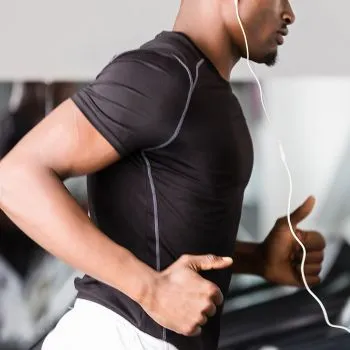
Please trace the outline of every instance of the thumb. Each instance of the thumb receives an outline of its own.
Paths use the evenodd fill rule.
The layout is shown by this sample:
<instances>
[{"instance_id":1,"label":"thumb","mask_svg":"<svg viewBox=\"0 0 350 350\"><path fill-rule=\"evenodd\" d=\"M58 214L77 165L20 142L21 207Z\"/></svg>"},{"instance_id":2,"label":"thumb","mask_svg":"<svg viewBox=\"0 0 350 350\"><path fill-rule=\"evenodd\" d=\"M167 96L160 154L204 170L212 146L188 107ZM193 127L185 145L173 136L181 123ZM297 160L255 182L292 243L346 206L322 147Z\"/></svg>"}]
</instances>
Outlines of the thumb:
<instances>
[{"instance_id":1,"label":"thumb","mask_svg":"<svg viewBox=\"0 0 350 350\"><path fill-rule=\"evenodd\" d=\"M311 196L309 196L304 202L301 206L298 207L295 211L291 213L290 218L293 225L295 225L306 218L311 212L313 210L315 203L315 197Z\"/></svg>"},{"instance_id":2,"label":"thumb","mask_svg":"<svg viewBox=\"0 0 350 350\"><path fill-rule=\"evenodd\" d=\"M207 270L218 269L223 269L229 267L233 262L232 258L230 257L220 257L215 255L209 254L207 255L201 255L197 256L193 255L187 255L185 261L186 265L195 271Z\"/></svg>"}]
</instances>

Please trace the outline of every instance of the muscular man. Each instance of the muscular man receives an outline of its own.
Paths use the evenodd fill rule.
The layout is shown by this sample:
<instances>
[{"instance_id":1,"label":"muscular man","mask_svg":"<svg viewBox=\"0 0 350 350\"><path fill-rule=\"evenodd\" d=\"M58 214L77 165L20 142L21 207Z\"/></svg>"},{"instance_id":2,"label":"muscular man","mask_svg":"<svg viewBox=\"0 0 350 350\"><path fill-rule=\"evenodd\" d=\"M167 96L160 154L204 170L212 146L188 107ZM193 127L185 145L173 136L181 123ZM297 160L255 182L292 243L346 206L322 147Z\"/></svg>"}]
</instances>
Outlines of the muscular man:
<instances>
[{"instance_id":1,"label":"muscular man","mask_svg":"<svg viewBox=\"0 0 350 350\"><path fill-rule=\"evenodd\" d=\"M245 57L244 40L236 17L233 0L183 0L173 31L164 31L138 49L122 53L107 65L93 82L60 105L22 140L0 164L1 208L34 240L53 254L86 273L85 277L76 281L78 296L74 308L63 317L43 345L43 350L64 349L151 349L212 350L217 349L223 300L227 292L232 273L258 274L275 283L300 286L300 248L289 231L286 218L280 218L265 240L256 244L235 241L241 213L244 191L250 177L253 163L253 150L250 135L237 98L233 95L229 81L230 73L241 57ZM239 9L250 45L251 60L273 66L277 55L277 48L295 18L288 0L239 0ZM322 234L298 230L308 250L306 273L310 286L318 282L324 247ZM88 188L91 220L79 207L62 185L62 179L89 173ZM294 227L311 212L315 200L311 197L291 215Z\"/></svg>"}]
</instances>

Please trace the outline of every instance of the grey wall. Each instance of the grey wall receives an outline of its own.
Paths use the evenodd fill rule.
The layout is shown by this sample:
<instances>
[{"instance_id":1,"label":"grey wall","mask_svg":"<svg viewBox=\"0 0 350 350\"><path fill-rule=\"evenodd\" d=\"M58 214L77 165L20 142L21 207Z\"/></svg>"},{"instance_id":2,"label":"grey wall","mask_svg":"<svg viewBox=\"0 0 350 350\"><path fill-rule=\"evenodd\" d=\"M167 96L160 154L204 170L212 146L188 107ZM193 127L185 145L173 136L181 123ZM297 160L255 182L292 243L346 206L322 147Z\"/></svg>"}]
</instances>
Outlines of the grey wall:
<instances>
[{"instance_id":1,"label":"grey wall","mask_svg":"<svg viewBox=\"0 0 350 350\"><path fill-rule=\"evenodd\" d=\"M164 29L171 29L179 4L178 0L167 1L161 0L144 1L92 0L33 0L29 1L19 0L0 0L0 37L1 41L0 70L0 80L44 79L49 80L88 80L94 78L99 71L114 55L138 46ZM348 17L350 4L347 0L290 0L298 17L285 46L280 49L280 64L273 69L259 67L258 72L261 77L320 75L350 75L350 64ZM250 73L242 60L232 76L233 80L251 79ZM232 15L236 14L232 6Z\"/></svg>"}]
</instances>

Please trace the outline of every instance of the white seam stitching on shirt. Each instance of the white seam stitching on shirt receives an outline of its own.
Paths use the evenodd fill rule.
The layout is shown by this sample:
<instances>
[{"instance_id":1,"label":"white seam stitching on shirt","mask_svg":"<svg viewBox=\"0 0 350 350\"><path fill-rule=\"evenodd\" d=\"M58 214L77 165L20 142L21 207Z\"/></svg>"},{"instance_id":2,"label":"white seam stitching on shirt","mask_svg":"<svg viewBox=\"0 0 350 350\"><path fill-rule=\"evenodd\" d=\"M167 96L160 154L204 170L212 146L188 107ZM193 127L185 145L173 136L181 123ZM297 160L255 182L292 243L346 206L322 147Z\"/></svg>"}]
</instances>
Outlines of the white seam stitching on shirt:
<instances>
[{"instance_id":1,"label":"white seam stitching on shirt","mask_svg":"<svg viewBox=\"0 0 350 350\"><path fill-rule=\"evenodd\" d=\"M191 99L192 95L198 80L198 72L199 68L204 61L204 59L201 60L197 63L196 68L196 77L194 83L189 69L177 56L174 56L183 66L186 70L189 76L190 80L190 88L188 96L185 107L183 113L175 130L173 134L169 139L169 140L158 146L153 147L145 149L144 151L148 151L153 150L160 149L167 146L168 145L177 137L179 133L186 115Z\"/></svg>"},{"instance_id":2,"label":"white seam stitching on shirt","mask_svg":"<svg viewBox=\"0 0 350 350\"><path fill-rule=\"evenodd\" d=\"M159 230L158 223L159 225L158 217L158 213L157 198L155 190L154 182L152 174L152 169L149 161L147 157L144 153L143 150L141 153L144 160L146 164L148 175L149 181L151 188L153 204L154 216L154 228L156 239L156 265L157 271L160 271L160 262L159 243Z\"/></svg>"}]
</instances>

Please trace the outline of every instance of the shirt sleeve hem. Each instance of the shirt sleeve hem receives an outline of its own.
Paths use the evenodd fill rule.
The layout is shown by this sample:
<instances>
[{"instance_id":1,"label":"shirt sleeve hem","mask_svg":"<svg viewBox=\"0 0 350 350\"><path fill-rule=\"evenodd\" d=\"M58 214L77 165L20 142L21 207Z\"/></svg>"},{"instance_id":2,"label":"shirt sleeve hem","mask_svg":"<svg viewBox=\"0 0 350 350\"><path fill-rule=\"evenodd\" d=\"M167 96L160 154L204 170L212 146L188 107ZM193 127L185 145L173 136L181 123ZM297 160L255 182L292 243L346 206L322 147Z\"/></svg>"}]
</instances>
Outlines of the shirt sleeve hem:
<instances>
[{"instance_id":1,"label":"shirt sleeve hem","mask_svg":"<svg viewBox=\"0 0 350 350\"><path fill-rule=\"evenodd\" d=\"M125 157L129 153L122 143L118 140L116 136L97 119L91 116L91 111L89 111L89 108L83 98L77 93L71 97L72 100L79 109L84 115L87 119L105 139L110 143L112 147L116 150L120 157Z\"/></svg>"}]
</instances>

